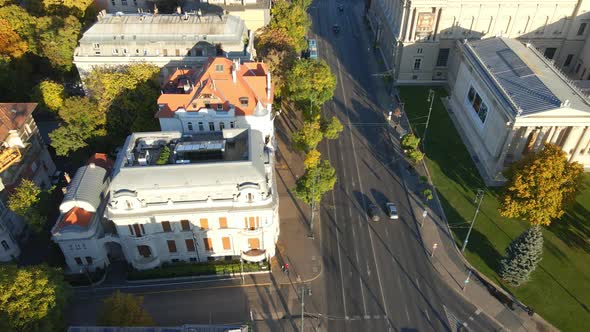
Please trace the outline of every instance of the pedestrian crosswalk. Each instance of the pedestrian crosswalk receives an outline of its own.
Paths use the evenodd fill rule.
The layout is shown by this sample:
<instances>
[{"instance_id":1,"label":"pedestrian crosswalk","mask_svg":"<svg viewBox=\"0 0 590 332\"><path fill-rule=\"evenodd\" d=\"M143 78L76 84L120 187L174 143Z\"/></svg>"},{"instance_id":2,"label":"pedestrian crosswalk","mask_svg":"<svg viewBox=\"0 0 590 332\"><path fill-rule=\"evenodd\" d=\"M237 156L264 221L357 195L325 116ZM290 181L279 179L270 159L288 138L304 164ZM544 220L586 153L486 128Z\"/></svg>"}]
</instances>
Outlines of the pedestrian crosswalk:
<instances>
[{"instance_id":1,"label":"pedestrian crosswalk","mask_svg":"<svg viewBox=\"0 0 590 332\"><path fill-rule=\"evenodd\" d=\"M465 331L469 331L467 323L462 321L455 315L450 311L443 304L443 308L449 324L450 330L453 332Z\"/></svg>"}]
</instances>

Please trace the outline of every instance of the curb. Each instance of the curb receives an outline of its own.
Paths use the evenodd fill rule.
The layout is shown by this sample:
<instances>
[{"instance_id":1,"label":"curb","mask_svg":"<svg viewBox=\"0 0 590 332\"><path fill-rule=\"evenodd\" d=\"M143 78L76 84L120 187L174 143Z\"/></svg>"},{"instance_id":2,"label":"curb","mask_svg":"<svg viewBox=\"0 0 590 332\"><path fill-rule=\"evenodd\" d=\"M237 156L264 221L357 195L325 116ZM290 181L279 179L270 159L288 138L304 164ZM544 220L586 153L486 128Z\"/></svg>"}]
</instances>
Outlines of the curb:
<instances>
[{"instance_id":1,"label":"curb","mask_svg":"<svg viewBox=\"0 0 590 332\"><path fill-rule=\"evenodd\" d=\"M132 284L151 283L163 282L178 281L184 281L197 280L210 279L212 280L225 278L230 277L238 277L250 275L269 274L271 273L271 269L268 269L268 271L247 272L241 273L218 274L212 275L191 276L183 277L161 278L154 279L132 280L126 280L126 283Z\"/></svg>"}]
</instances>

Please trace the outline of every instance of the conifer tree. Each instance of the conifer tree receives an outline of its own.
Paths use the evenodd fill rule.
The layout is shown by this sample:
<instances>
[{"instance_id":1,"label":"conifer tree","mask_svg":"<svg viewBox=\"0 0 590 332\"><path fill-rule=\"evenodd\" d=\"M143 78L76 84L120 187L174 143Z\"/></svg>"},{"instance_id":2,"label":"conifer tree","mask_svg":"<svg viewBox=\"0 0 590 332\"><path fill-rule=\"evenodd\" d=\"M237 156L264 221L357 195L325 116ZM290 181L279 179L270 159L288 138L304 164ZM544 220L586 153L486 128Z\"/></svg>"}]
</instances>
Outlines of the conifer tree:
<instances>
[{"instance_id":1,"label":"conifer tree","mask_svg":"<svg viewBox=\"0 0 590 332\"><path fill-rule=\"evenodd\" d=\"M543 247L543 236L541 230L541 226L535 225L528 229L511 242L506 251L507 256L501 261L499 274L501 278L513 286L517 287L529 280L531 274L535 269L537 265L541 260Z\"/></svg>"}]
</instances>

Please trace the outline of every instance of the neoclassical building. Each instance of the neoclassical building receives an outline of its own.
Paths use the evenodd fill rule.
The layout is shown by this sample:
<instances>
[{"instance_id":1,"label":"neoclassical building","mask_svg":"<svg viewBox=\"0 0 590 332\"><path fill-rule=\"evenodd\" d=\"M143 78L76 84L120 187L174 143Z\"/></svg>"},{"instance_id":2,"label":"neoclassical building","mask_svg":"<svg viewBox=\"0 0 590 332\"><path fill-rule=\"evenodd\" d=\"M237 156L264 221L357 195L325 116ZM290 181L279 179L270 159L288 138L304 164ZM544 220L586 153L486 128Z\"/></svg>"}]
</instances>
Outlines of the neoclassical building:
<instances>
[{"instance_id":1,"label":"neoclassical building","mask_svg":"<svg viewBox=\"0 0 590 332\"><path fill-rule=\"evenodd\" d=\"M372 28L375 33L375 42L381 48L385 61L389 68L393 68L397 84L433 83L444 83L449 77L450 60L457 56L456 40L471 40L495 37L515 38L533 44L541 53L574 79L588 79L590 75L590 43L588 39L590 27L590 2L582 0L490 1L436 0L371 0L368 15Z\"/></svg>"},{"instance_id":2,"label":"neoclassical building","mask_svg":"<svg viewBox=\"0 0 590 332\"><path fill-rule=\"evenodd\" d=\"M250 60L252 56L253 42L243 20L236 16L223 14L217 15L179 14L157 15L148 13L132 14L107 14L101 11L96 22L84 33L74 53L74 62L83 80L94 66L117 66L141 62L153 64L161 68L161 79L166 78L178 68L199 68L205 64L210 57L223 56L234 59Z\"/></svg>"},{"instance_id":3,"label":"neoclassical building","mask_svg":"<svg viewBox=\"0 0 590 332\"><path fill-rule=\"evenodd\" d=\"M457 61L451 68L453 80L449 80L450 95L445 102L451 116L482 176L489 185L500 184L504 180L501 173L509 164L521 158L529 152L539 150L547 142L559 145L567 154L569 160L581 163L586 170L590 170L590 99L574 85L572 81L555 68L554 64L531 44L508 38L491 38L477 41L457 42Z\"/></svg>"}]
</instances>

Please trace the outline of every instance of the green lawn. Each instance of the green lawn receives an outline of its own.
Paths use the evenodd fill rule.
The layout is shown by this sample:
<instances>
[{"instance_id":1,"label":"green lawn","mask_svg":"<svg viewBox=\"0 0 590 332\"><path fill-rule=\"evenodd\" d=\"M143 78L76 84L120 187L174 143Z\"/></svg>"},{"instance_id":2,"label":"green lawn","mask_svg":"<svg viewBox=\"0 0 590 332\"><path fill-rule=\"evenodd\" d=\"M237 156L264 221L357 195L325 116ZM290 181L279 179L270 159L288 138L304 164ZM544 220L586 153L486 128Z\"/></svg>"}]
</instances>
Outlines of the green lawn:
<instances>
[{"instance_id":1,"label":"green lawn","mask_svg":"<svg viewBox=\"0 0 590 332\"><path fill-rule=\"evenodd\" d=\"M498 284L504 287L554 325L564 331L585 331L590 320L590 211L590 175L585 175L583 192L579 196L575 204L567 210L567 215L543 230L545 242L543 260L528 283L518 288L512 288L502 283L496 272L499 261L510 241L528 227L525 222L501 217L498 212L501 189L486 188L486 194L466 251L466 256L470 263ZM426 143L427 163L457 243L461 245L467 231L466 222L472 219L475 209L473 201L477 188L485 188L477 170L439 98L447 94L443 89L437 88L435 101L427 134ZM405 109L415 132L422 136L428 110L428 87L401 87L400 92L405 105Z\"/></svg>"}]
</instances>

